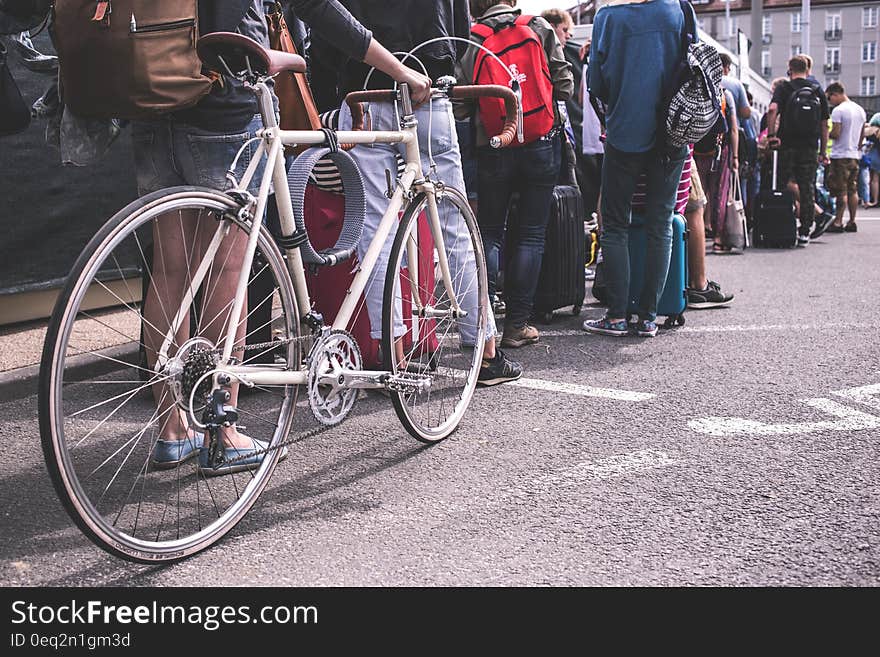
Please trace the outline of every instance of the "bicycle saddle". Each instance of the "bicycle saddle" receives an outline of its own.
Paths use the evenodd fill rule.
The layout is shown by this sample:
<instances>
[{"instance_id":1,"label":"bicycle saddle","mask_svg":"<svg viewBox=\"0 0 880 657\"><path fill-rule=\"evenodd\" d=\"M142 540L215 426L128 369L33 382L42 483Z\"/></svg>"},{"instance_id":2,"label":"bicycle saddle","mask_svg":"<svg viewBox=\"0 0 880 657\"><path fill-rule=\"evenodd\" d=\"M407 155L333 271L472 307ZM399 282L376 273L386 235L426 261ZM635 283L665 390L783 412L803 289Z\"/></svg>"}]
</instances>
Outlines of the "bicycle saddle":
<instances>
[{"instance_id":1,"label":"bicycle saddle","mask_svg":"<svg viewBox=\"0 0 880 657\"><path fill-rule=\"evenodd\" d=\"M273 75L283 71L306 73L306 62L301 56L265 48L252 39L241 34L228 32L213 32L199 38L197 44L197 53L205 66L220 73L228 73L234 75L244 72L250 72L259 76Z\"/></svg>"}]
</instances>

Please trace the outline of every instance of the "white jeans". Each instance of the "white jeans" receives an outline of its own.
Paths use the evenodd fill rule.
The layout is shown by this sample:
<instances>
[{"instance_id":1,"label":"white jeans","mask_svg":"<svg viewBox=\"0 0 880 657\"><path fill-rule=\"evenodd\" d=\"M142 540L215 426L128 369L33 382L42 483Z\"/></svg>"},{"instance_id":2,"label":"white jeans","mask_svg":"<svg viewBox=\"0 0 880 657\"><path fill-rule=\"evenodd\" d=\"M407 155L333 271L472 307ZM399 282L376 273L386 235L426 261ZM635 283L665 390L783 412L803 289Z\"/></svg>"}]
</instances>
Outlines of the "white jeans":
<instances>
[{"instance_id":1,"label":"white jeans","mask_svg":"<svg viewBox=\"0 0 880 657\"><path fill-rule=\"evenodd\" d=\"M423 171L464 194L465 190L460 153L450 100L437 99L414 110L419 123L418 132ZM437 206L453 282L460 282L455 290L458 301L469 316L458 323L462 345L473 345L476 338L476 319L478 306L474 252L463 217L450 202L441 202ZM404 154L404 147L399 144L358 145L350 151L363 175L366 191L366 216L362 238L357 255L362 260L388 206L386 191L386 169L396 176L397 166L396 153ZM371 337L381 339L381 320L385 274L394 238L393 229L382 249L364 292L371 325ZM369 110L373 130L397 130L398 126L393 104L389 103L370 103ZM395 311L395 337L403 335L405 331L398 299ZM487 341L495 336L496 329L493 314L486 298L489 318L486 336ZM345 105L340 117L340 129L350 129L351 118ZM436 173L431 171L428 148L429 116L431 125L431 153L436 164Z\"/></svg>"}]
</instances>

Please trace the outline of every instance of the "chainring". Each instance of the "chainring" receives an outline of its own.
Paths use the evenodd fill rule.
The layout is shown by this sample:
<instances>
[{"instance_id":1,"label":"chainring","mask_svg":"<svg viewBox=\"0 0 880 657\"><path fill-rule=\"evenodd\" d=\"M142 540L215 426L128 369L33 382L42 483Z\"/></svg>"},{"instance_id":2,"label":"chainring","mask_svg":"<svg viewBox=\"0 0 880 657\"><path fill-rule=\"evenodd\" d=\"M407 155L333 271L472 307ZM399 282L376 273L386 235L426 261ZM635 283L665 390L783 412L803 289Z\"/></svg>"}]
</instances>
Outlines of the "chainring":
<instances>
[{"instance_id":1,"label":"chainring","mask_svg":"<svg viewBox=\"0 0 880 657\"><path fill-rule=\"evenodd\" d=\"M315 419L324 426L333 426L343 421L352 409L359 393L358 389L341 387L339 380L342 370L360 370L363 366L362 356L356 341L349 332L341 330L333 330L317 338L310 352L308 360L308 376L307 385L309 405ZM319 383L319 379L328 375L335 375L336 379L333 384Z\"/></svg>"}]
</instances>

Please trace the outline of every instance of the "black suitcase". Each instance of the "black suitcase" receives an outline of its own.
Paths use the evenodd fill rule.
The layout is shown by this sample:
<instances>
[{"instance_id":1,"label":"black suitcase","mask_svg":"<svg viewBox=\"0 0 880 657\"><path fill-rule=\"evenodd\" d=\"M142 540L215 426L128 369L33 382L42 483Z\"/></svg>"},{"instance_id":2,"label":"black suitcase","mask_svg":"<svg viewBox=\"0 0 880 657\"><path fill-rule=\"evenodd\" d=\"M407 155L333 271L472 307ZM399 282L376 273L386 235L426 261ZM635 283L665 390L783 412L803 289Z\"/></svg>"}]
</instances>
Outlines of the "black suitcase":
<instances>
[{"instance_id":1,"label":"black suitcase","mask_svg":"<svg viewBox=\"0 0 880 657\"><path fill-rule=\"evenodd\" d=\"M778 151L774 149L772 156L773 161L772 170L772 184L770 189L765 189L760 191L756 200L754 212L753 245L758 247L771 248L794 248L797 243L797 221L795 213L795 200L793 194L787 189L777 190Z\"/></svg>"},{"instance_id":2,"label":"black suitcase","mask_svg":"<svg viewBox=\"0 0 880 657\"><path fill-rule=\"evenodd\" d=\"M567 152L570 146L563 142L563 158L566 183L556 186L553 191L552 204L545 237L544 253L533 305L533 316L546 322L551 320L554 310L572 305L572 315L580 315L585 295L585 266L588 258L584 230L585 211L582 196L576 182L572 153Z\"/></svg>"}]
</instances>

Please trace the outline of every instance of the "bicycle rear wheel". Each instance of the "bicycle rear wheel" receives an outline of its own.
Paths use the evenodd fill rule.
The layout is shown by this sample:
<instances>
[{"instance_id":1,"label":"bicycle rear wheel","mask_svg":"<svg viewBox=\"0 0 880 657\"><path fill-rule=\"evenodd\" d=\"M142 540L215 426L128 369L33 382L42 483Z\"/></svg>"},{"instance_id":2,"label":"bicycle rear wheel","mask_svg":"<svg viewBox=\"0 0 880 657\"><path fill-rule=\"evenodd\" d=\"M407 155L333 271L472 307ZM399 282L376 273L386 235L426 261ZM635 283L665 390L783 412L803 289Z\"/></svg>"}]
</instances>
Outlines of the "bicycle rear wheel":
<instances>
[{"instance_id":1,"label":"bicycle rear wheel","mask_svg":"<svg viewBox=\"0 0 880 657\"><path fill-rule=\"evenodd\" d=\"M401 385L391 391L391 398L399 420L412 436L425 443L433 443L448 437L458 426L473 395L485 345L488 317L487 275L482 242L475 218L465 197L455 189L444 187L437 195L438 214L447 257L450 265L451 289L447 289L440 272L438 255L425 211L428 201L424 192L415 197L404 212L391 251L386 277L383 307L383 352L390 357L389 367ZM451 304L452 295L468 314L457 317ZM403 358L398 352L402 345Z\"/></svg>"},{"instance_id":2,"label":"bicycle rear wheel","mask_svg":"<svg viewBox=\"0 0 880 657\"><path fill-rule=\"evenodd\" d=\"M235 404L239 414L238 430L269 445L257 468L209 478L199 466L203 443L185 409L192 390L197 403L210 391L212 374L231 316L232 300L227 287L240 266L233 257L251 232L251 223L238 217L239 205L225 194L203 188L179 187L160 191L133 202L109 220L81 253L57 301L44 346L39 385L40 428L44 455L56 491L75 524L98 546L119 557L139 562L174 561L204 549L222 537L242 518L266 486L292 422L298 388L291 386L262 387L242 393ZM299 321L294 292L281 255L267 231L261 231L250 277L248 304L242 314L240 335L255 348L234 351L237 361L281 369L296 369L300 367ZM162 428L176 416L191 425L186 447L192 457L180 462L157 462L156 444ZM188 313L170 344L164 366L156 353L180 307ZM227 229L215 258L209 262L204 250L219 226ZM200 285L194 283L203 260L206 273Z\"/></svg>"}]
</instances>

